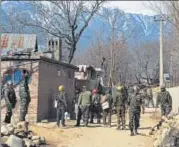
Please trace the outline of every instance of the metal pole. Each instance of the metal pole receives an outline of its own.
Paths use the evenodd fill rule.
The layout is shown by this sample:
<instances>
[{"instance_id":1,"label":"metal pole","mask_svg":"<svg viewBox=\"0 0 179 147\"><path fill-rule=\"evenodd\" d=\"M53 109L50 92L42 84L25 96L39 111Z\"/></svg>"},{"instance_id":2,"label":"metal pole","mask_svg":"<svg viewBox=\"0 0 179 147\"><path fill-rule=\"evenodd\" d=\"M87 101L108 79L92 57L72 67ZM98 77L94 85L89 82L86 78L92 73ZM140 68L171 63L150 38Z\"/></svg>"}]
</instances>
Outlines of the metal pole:
<instances>
[{"instance_id":1,"label":"metal pole","mask_svg":"<svg viewBox=\"0 0 179 147\"><path fill-rule=\"evenodd\" d=\"M164 78L163 75L164 77L163 72L163 22L164 21L160 20L160 86L164 84Z\"/></svg>"}]
</instances>

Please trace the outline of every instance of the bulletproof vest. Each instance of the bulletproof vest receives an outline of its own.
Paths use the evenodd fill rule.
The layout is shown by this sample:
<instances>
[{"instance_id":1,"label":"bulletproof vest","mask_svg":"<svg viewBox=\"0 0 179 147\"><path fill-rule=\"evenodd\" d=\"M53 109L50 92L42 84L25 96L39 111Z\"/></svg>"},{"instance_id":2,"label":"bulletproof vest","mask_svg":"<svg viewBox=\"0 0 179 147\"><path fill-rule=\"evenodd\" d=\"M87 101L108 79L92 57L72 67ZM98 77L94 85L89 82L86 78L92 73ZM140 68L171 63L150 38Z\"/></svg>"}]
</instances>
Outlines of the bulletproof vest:
<instances>
[{"instance_id":1,"label":"bulletproof vest","mask_svg":"<svg viewBox=\"0 0 179 147\"><path fill-rule=\"evenodd\" d=\"M140 94L133 94L131 98L130 105L130 107L135 108L136 108L140 107L142 103L142 99Z\"/></svg>"},{"instance_id":2,"label":"bulletproof vest","mask_svg":"<svg viewBox=\"0 0 179 147\"><path fill-rule=\"evenodd\" d=\"M116 105L121 105L119 106L125 105L127 99L126 98L125 93L121 92L117 92L116 99Z\"/></svg>"},{"instance_id":3,"label":"bulletproof vest","mask_svg":"<svg viewBox=\"0 0 179 147\"><path fill-rule=\"evenodd\" d=\"M169 100L169 94L166 90L165 92L161 92L160 95L160 99L161 105L166 105L170 103Z\"/></svg>"}]
</instances>

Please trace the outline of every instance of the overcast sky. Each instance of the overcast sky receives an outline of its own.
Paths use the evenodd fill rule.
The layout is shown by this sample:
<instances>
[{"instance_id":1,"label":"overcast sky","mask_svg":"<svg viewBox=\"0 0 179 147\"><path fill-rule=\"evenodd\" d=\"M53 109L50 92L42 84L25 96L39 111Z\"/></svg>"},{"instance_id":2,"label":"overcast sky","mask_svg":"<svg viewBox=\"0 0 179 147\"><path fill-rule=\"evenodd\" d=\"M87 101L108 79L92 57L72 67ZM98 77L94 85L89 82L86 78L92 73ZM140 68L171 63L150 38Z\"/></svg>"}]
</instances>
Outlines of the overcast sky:
<instances>
[{"instance_id":1,"label":"overcast sky","mask_svg":"<svg viewBox=\"0 0 179 147\"><path fill-rule=\"evenodd\" d=\"M109 2L105 4L105 7L117 7L126 12L141 14L152 15L156 14L150 9L150 5L149 1L107 1Z\"/></svg>"}]
</instances>

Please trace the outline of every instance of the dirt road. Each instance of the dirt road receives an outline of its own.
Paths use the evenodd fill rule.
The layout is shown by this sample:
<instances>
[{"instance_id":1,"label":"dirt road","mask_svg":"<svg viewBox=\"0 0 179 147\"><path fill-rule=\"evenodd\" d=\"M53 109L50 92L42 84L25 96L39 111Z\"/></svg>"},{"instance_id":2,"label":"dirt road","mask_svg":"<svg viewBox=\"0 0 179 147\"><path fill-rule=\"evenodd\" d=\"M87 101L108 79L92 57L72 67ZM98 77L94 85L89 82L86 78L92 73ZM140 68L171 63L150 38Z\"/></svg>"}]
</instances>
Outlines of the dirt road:
<instances>
[{"instance_id":1,"label":"dirt road","mask_svg":"<svg viewBox=\"0 0 179 147\"><path fill-rule=\"evenodd\" d=\"M129 130L121 131L116 131L115 121L115 117L113 120L114 120L112 124L114 126L111 128L103 128L99 125L93 124L95 125L91 125L87 128L83 127L77 128L72 127L76 123L73 121L67 122L68 127L65 129L54 128L55 124L55 123L44 124L40 124L40 127L33 126L31 129L41 136L47 137L46 138L49 144L48 146L51 147L152 147L153 141L152 137L148 135L148 134L150 127L156 124L157 120L153 115L153 111L152 109L148 109L146 114L142 115L141 118L141 126L139 130L140 135L132 137L130 135L129 136L130 132Z\"/></svg>"}]
</instances>

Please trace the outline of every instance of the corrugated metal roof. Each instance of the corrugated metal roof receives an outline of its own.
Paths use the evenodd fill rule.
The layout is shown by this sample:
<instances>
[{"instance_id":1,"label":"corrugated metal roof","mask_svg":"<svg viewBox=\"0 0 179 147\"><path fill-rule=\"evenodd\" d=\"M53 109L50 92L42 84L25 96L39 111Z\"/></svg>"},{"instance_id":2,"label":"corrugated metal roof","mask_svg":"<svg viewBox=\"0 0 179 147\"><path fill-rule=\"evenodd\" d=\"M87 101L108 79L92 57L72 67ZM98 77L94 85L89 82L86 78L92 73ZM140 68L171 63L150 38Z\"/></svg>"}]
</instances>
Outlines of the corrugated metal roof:
<instances>
[{"instance_id":1,"label":"corrugated metal roof","mask_svg":"<svg viewBox=\"0 0 179 147\"><path fill-rule=\"evenodd\" d=\"M1 34L1 47L2 51L1 54L3 55L7 55L11 54L15 52L26 52L28 49L28 51L37 50L37 38L36 34L17 34L3 33L5 34Z\"/></svg>"}]
</instances>

